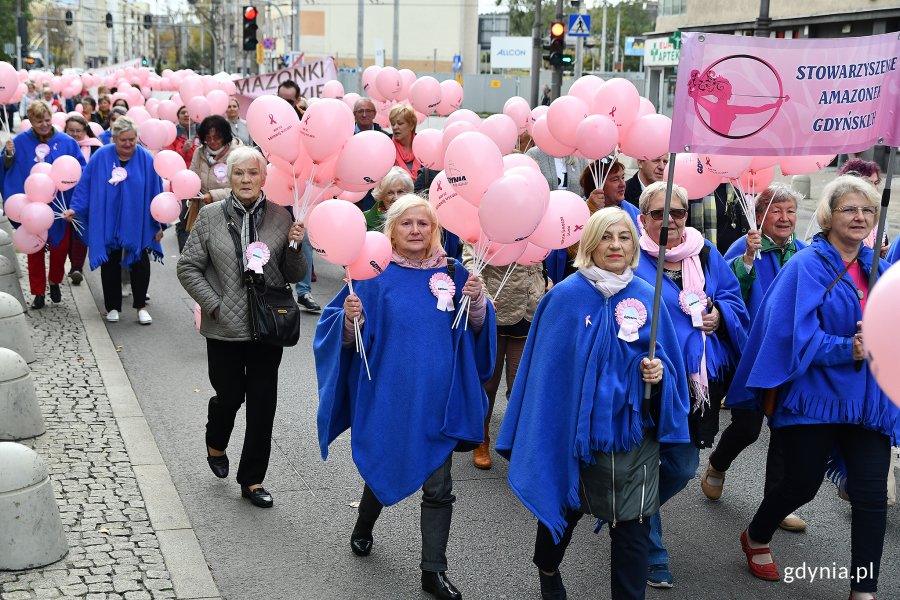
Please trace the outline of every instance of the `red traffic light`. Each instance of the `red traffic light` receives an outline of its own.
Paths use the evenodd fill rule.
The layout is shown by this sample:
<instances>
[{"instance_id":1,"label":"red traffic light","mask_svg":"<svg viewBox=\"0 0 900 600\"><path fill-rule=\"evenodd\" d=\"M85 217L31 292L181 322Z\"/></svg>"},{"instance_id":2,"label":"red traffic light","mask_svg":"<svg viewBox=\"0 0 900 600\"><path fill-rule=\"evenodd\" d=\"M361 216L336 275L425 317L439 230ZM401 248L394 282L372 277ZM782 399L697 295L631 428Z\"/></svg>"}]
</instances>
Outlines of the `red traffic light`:
<instances>
[{"instance_id":1,"label":"red traffic light","mask_svg":"<svg viewBox=\"0 0 900 600\"><path fill-rule=\"evenodd\" d=\"M247 6L244 11L244 19L251 20L256 19L258 13L257 9L253 6Z\"/></svg>"},{"instance_id":2,"label":"red traffic light","mask_svg":"<svg viewBox=\"0 0 900 600\"><path fill-rule=\"evenodd\" d=\"M550 27L550 34L552 38L561 37L565 35L565 25L561 22L553 22Z\"/></svg>"}]
</instances>

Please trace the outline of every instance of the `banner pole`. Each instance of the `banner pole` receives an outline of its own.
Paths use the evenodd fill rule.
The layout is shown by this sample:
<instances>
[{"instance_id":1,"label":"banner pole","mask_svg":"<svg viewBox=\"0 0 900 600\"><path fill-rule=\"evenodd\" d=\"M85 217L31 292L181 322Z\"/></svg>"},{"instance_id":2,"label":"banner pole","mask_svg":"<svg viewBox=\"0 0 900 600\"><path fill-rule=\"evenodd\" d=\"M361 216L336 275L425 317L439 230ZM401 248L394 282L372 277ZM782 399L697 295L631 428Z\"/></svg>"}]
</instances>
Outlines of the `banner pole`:
<instances>
[{"instance_id":1,"label":"banner pole","mask_svg":"<svg viewBox=\"0 0 900 600\"><path fill-rule=\"evenodd\" d=\"M890 200L892 179L896 149L894 146L890 146L889 155L885 180L885 185L882 195L880 216L875 240L873 246L874 252L869 281L869 294L877 281L878 273L878 267L883 240L887 217L887 212ZM895 238L894 243L899 243Z\"/></svg>"},{"instance_id":2,"label":"banner pole","mask_svg":"<svg viewBox=\"0 0 900 600\"><path fill-rule=\"evenodd\" d=\"M669 153L669 159L666 192L659 238L659 250L656 273L651 321L648 358L652 361L655 357L655 350L658 328L658 319L661 308L661 297L663 281L666 245L668 241L668 225L670 208L674 182L676 153ZM648 401L651 396L652 384L645 382L644 401ZM672 376L679 377L684 374L672 374Z\"/></svg>"}]
</instances>

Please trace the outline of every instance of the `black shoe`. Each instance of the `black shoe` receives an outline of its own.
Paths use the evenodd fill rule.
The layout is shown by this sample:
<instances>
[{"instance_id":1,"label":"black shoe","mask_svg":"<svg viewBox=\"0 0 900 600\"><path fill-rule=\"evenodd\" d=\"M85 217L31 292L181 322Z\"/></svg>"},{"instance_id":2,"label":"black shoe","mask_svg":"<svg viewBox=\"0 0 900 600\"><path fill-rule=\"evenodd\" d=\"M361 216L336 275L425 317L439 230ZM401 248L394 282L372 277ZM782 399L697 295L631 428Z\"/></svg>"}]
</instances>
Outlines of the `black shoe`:
<instances>
[{"instance_id":1,"label":"black shoe","mask_svg":"<svg viewBox=\"0 0 900 600\"><path fill-rule=\"evenodd\" d=\"M241 494L243 498L248 498L253 505L262 508L268 508L273 506L273 499L270 493L268 492L262 487L257 488L251 491L247 486L241 486Z\"/></svg>"},{"instance_id":2,"label":"black shoe","mask_svg":"<svg viewBox=\"0 0 900 600\"><path fill-rule=\"evenodd\" d=\"M219 478L227 478L229 471L229 460L226 454L221 455L223 456L214 456L208 455L207 458L208 463L214 475Z\"/></svg>"},{"instance_id":3,"label":"black shoe","mask_svg":"<svg viewBox=\"0 0 900 600\"><path fill-rule=\"evenodd\" d=\"M62 301L61 292L60 288L58 284L50 284L49 287L50 297L51 301L55 303L59 303Z\"/></svg>"},{"instance_id":4,"label":"black shoe","mask_svg":"<svg viewBox=\"0 0 900 600\"><path fill-rule=\"evenodd\" d=\"M567 593L562 581L559 569L551 577L539 571L541 594L542 600L567 600Z\"/></svg>"},{"instance_id":5,"label":"black shoe","mask_svg":"<svg viewBox=\"0 0 900 600\"><path fill-rule=\"evenodd\" d=\"M72 285L77 286L83 281L83 273L79 270L72 270L68 275L70 279Z\"/></svg>"},{"instance_id":6,"label":"black shoe","mask_svg":"<svg viewBox=\"0 0 900 600\"><path fill-rule=\"evenodd\" d=\"M318 313L322 311L321 305L317 304L310 293L306 293L298 296L298 304L306 310L310 312Z\"/></svg>"},{"instance_id":7,"label":"black shoe","mask_svg":"<svg viewBox=\"0 0 900 600\"><path fill-rule=\"evenodd\" d=\"M357 556L364 557L370 554L373 544L372 528L361 525L358 521L351 535L351 539L350 544L352 552Z\"/></svg>"},{"instance_id":8,"label":"black shoe","mask_svg":"<svg viewBox=\"0 0 900 600\"><path fill-rule=\"evenodd\" d=\"M44 308L45 304L45 295L35 295L31 307L33 309L40 309Z\"/></svg>"},{"instance_id":9,"label":"black shoe","mask_svg":"<svg viewBox=\"0 0 900 600\"><path fill-rule=\"evenodd\" d=\"M422 589L431 594L440 600L460 600L463 596L448 579L445 572L441 572L423 571L421 579L422 583Z\"/></svg>"}]
</instances>

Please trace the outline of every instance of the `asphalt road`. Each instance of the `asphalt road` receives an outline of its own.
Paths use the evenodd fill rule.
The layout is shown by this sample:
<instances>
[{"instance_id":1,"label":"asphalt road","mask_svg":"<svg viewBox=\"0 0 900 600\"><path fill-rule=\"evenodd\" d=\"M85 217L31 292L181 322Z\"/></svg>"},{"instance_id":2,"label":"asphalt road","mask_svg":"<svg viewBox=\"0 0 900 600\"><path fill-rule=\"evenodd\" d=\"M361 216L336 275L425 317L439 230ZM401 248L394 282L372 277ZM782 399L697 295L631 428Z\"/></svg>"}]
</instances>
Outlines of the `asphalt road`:
<instances>
[{"instance_id":1,"label":"asphalt road","mask_svg":"<svg viewBox=\"0 0 900 600\"><path fill-rule=\"evenodd\" d=\"M347 433L334 443L327 463L318 452L315 422L317 399L312 343L316 316L304 317L301 343L285 352L282 364L272 459L265 485L274 494L275 508L263 511L242 500L235 480L217 480L206 466L204 438L206 403L212 392L207 377L205 343L193 326L192 302L176 280L177 245L171 231L165 238L166 264L153 263L150 289L153 326L139 327L134 310L124 309L121 322L108 327L185 506L222 595L229 599L262 598L273 599L428 598L420 590L418 569L420 542L417 496L385 511L376 527L373 555L361 560L350 553L348 545L362 482L351 460ZM766 442L762 439L739 458L729 472L723 501L712 504L703 496L697 479L662 509L676 587L667 591L649 590L648 599L785 598L812 600L847 598L849 582L825 579L772 583L756 580L748 573L738 538L761 500ZM488 472L475 470L468 454L454 456L453 474L457 499L448 553L451 577L467 599L540 598L536 568L530 563L536 522L507 488L505 462L494 454L495 467ZM830 484L824 484L815 501L798 512L810 523L806 534L777 533L772 544L779 567L838 567L849 564L850 510ZM609 539L605 529L598 537L586 518L577 529L561 570L571 599L609 598ZM879 598L900 599L900 507L890 508ZM314 296L324 305L341 286L339 269L318 261ZM243 434L242 411L228 451L236 465ZM101 312L99 271L87 276ZM491 430L497 433L506 404L499 399Z\"/></svg>"}]
</instances>

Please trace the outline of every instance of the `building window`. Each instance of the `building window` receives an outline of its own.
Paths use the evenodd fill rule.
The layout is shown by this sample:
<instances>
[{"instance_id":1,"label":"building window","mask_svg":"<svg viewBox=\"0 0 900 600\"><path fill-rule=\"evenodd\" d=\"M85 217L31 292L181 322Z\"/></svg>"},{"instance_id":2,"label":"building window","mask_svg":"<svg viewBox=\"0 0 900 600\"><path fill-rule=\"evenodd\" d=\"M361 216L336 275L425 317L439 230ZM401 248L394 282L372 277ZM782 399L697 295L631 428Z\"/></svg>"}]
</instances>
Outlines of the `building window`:
<instances>
[{"instance_id":1,"label":"building window","mask_svg":"<svg viewBox=\"0 0 900 600\"><path fill-rule=\"evenodd\" d=\"M659 0L659 15L663 16L685 14L686 8L687 0Z\"/></svg>"}]
</instances>

